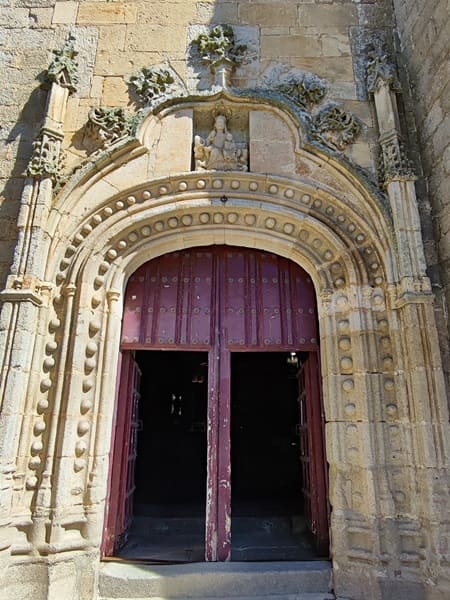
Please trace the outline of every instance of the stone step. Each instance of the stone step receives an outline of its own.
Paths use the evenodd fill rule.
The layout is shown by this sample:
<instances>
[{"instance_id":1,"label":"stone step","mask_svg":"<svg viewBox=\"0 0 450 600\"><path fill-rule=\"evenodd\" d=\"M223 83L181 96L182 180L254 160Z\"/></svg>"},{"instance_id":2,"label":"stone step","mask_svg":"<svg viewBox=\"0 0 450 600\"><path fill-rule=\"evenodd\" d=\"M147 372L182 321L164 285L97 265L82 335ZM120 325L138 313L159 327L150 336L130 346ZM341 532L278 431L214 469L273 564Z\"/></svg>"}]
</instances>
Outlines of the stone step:
<instances>
[{"instance_id":1,"label":"stone step","mask_svg":"<svg viewBox=\"0 0 450 600\"><path fill-rule=\"evenodd\" d=\"M302 594L274 595L242 596L233 597L233 600L335 600L335 596L333 594L323 593L300 593ZM229 600L230 596L212 597L191 597L181 597L177 600ZM130 598L100 598L97 600L142 600L142 598ZM163 597L152 597L152 600L166 600L167 596Z\"/></svg>"},{"instance_id":2,"label":"stone step","mask_svg":"<svg viewBox=\"0 0 450 600\"><path fill-rule=\"evenodd\" d=\"M271 596L279 600L325 600L330 589L331 571L330 563L323 561L305 561L303 562L255 562L202 563L156 566L152 565L108 562L102 565L99 580L99 597L110 600L162 599L185 599L220 600L225 599L242 600L242 598L256 599L262 597L266 600ZM315 598L307 594L319 594Z\"/></svg>"}]
</instances>

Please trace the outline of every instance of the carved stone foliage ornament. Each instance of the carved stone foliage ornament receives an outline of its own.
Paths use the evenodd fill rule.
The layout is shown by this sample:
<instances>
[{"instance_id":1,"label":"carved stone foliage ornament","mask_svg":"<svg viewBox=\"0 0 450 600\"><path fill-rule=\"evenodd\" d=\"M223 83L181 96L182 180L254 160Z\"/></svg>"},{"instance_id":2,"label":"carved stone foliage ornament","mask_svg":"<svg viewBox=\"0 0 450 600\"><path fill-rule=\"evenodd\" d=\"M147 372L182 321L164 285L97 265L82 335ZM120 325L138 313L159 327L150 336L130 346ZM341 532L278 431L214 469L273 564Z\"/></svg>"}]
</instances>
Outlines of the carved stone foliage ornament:
<instances>
[{"instance_id":1,"label":"carved stone foliage ornament","mask_svg":"<svg viewBox=\"0 0 450 600\"><path fill-rule=\"evenodd\" d=\"M64 179L62 174L64 166L64 156L61 150L61 145L62 137L56 135L52 132L43 129L38 137L33 144L33 152L25 174L30 177L41 178L50 177L54 183L61 183Z\"/></svg>"},{"instance_id":2,"label":"carved stone foliage ornament","mask_svg":"<svg viewBox=\"0 0 450 600\"><path fill-rule=\"evenodd\" d=\"M389 87L395 91L402 91L397 76L396 66L390 58L389 53L380 41L375 40L369 49L366 66L367 76L367 86L369 93L374 93L381 82L385 82Z\"/></svg>"},{"instance_id":3,"label":"carved stone foliage ornament","mask_svg":"<svg viewBox=\"0 0 450 600\"><path fill-rule=\"evenodd\" d=\"M247 48L245 45L235 45L235 39L234 32L231 26L227 25L216 25L210 32L201 34L191 43L197 47L199 53L203 60L213 66L223 61L228 61L236 65L240 63L243 55Z\"/></svg>"},{"instance_id":4,"label":"carved stone foliage ornament","mask_svg":"<svg viewBox=\"0 0 450 600\"><path fill-rule=\"evenodd\" d=\"M326 87L323 81L313 74L305 74L299 79L292 79L278 86L278 90L305 111L310 111L313 107L322 101L326 93Z\"/></svg>"},{"instance_id":5,"label":"carved stone foliage ornament","mask_svg":"<svg viewBox=\"0 0 450 600\"><path fill-rule=\"evenodd\" d=\"M206 140L199 135L195 135L194 140L194 150L195 170L217 170L228 171L232 170L241 171L248 171L248 150L246 145L239 145L235 143L232 133L228 130L227 123L227 116L225 110L215 112L214 125Z\"/></svg>"},{"instance_id":6,"label":"carved stone foliage ornament","mask_svg":"<svg viewBox=\"0 0 450 600\"><path fill-rule=\"evenodd\" d=\"M157 66L145 67L136 75L130 76L129 83L143 105L152 105L155 101L163 99L168 96L175 94L179 95L183 95L184 91L184 87L180 79L173 69L168 66L155 65Z\"/></svg>"},{"instance_id":7,"label":"carved stone foliage ornament","mask_svg":"<svg viewBox=\"0 0 450 600\"><path fill-rule=\"evenodd\" d=\"M319 141L329 146L333 149L340 151L344 150L347 145L354 142L361 131L361 125L355 117L335 104L329 104L323 108L314 116L312 130L312 136Z\"/></svg>"},{"instance_id":8,"label":"carved stone foliage ornament","mask_svg":"<svg viewBox=\"0 0 450 600\"><path fill-rule=\"evenodd\" d=\"M74 37L69 37L61 50L55 48L52 52L54 56L47 71L47 81L52 82L56 82L63 87L67 87L72 94L75 90L79 80L78 75L78 63L75 59L78 53L74 48Z\"/></svg>"},{"instance_id":9,"label":"carved stone foliage ornament","mask_svg":"<svg viewBox=\"0 0 450 600\"><path fill-rule=\"evenodd\" d=\"M379 169L382 182L385 186L395 180L414 180L417 178L415 174L414 169L407 156L403 145L395 135L392 139L384 141L381 145L381 151Z\"/></svg>"},{"instance_id":10,"label":"carved stone foliage ornament","mask_svg":"<svg viewBox=\"0 0 450 600\"><path fill-rule=\"evenodd\" d=\"M321 108L319 107L326 95L327 87L324 81L312 73L280 73L284 80L273 87L283 96L300 109L306 122L311 138L315 141L335 151L344 151L347 145L353 143L361 131L361 123L355 116L345 110L336 103L329 103Z\"/></svg>"},{"instance_id":11,"label":"carved stone foliage ornament","mask_svg":"<svg viewBox=\"0 0 450 600\"><path fill-rule=\"evenodd\" d=\"M88 122L86 128L87 134L96 141L99 146L103 148L109 146L118 140L127 136L134 134L139 116L139 114L129 115L123 107L115 107L111 108L105 107L91 109L88 115Z\"/></svg>"}]
</instances>

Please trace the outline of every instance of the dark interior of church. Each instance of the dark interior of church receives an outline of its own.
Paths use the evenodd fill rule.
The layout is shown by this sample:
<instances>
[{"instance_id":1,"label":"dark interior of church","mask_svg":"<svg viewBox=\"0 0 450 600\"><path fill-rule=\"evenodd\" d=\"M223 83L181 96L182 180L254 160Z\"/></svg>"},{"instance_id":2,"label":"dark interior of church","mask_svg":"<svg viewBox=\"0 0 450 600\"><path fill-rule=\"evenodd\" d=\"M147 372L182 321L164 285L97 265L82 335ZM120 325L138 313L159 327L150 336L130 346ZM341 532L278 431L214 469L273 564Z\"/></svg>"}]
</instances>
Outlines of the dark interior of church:
<instances>
[{"instance_id":1,"label":"dark interior of church","mask_svg":"<svg viewBox=\"0 0 450 600\"><path fill-rule=\"evenodd\" d=\"M122 557L174 562L204 561L205 508L206 504L208 353L187 351L138 351L136 357L142 372L139 404L133 523L128 541L120 553ZM231 357L230 379L231 399L231 468L232 560L294 560L316 557L304 518L300 458L298 387L295 365L289 364L287 352L232 352Z\"/></svg>"}]
</instances>

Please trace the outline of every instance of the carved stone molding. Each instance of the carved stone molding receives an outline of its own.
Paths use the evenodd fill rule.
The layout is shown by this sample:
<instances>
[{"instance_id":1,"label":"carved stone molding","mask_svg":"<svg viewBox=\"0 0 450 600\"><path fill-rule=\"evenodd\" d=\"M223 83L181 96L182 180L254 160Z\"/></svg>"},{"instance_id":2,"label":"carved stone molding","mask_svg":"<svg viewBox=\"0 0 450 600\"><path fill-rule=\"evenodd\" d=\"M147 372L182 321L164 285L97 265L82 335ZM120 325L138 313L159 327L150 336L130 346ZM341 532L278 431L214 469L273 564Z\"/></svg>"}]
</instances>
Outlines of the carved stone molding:
<instances>
[{"instance_id":1,"label":"carved stone molding","mask_svg":"<svg viewBox=\"0 0 450 600\"><path fill-rule=\"evenodd\" d=\"M55 49L52 52L54 56L52 61L50 64L46 76L48 82L57 82L60 86L68 89L70 93L75 92L79 80L78 75L78 62L74 59L78 54L78 52L74 50L74 38L70 36L61 50Z\"/></svg>"},{"instance_id":2,"label":"carved stone molding","mask_svg":"<svg viewBox=\"0 0 450 600\"><path fill-rule=\"evenodd\" d=\"M319 111L313 118L312 134L313 138L328 146L334 150L342 151L357 138L361 131L361 124L357 118L335 104L330 104Z\"/></svg>"},{"instance_id":3,"label":"carved stone molding","mask_svg":"<svg viewBox=\"0 0 450 600\"><path fill-rule=\"evenodd\" d=\"M324 81L312 73L281 73L282 81L274 86L276 91L300 109L306 122L306 128L312 140L320 143L335 151L342 151L357 138L361 131L361 122L353 115L342 108L335 102L331 102L321 108L320 105L327 93L327 87Z\"/></svg>"}]
</instances>

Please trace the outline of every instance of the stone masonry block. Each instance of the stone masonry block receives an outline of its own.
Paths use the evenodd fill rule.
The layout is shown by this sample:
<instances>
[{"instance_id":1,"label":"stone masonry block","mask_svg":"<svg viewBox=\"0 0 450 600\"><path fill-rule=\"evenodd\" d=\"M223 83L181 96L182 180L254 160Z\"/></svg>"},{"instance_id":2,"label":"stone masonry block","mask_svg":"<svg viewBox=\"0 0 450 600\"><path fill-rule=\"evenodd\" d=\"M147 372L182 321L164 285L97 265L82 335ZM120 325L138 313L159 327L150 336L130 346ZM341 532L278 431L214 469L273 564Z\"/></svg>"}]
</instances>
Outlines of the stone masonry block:
<instances>
[{"instance_id":1,"label":"stone masonry block","mask_svg":"<svg viewBox=\"0 0 450 600\"><path fill-rule=\"evenodd\" d=\"M353 64L352 58L344 56L338 57L316 57L305 55L300 57L292 58L289 60L291 65L314 73L321 77L325 78L331 82L336 81L342 81L353 82L354 79Z\"/></svg>"},{"instance_id":2,"label":"stone masonry block","mask_svg":"<svg viewBox=\"0 0 450 600\"><path fill-rule=\"evenodd\" d=\"M357 24L358 19L356 6L352 3L348 3L343 5L325 5L299 6L299 22L300 26L314 27L318 28L320 32L347 32L350 26Z\"/></svg>"},{"instance_id":3,"label":"stone masonry block","mask_svg":"<svg viewBox=\"0 0 450 600\"><path fill-rule=\"evenodd\" d=\"M137 5L133 3L114 2L110 3L102 2L84 2L80 4L77 21L80 24L87 24L92 25L97 24L120 23L135 23L137 15Z\"/></svg>"},{"instance_id":4,"label":"stone masonry block","mask_svg":"<svg viewBox=\"0 0 450 600\"><path fill-rule=\"evenodd\" d=\"M227 23L232 25L239 22L238 19L238 4L236 1L222 2L218 4L212 1L197 2L197 22L206 24L211 23Z\"/></svg>"},{"instance_id":5,"label":"stone masonry block","mask_svg":"<svg viewBox=\"0 0 450 600\"><path fill-rule=\"evenodd\" d=\"M105 77L103 84L103 92L102 101L105 106L124 106L130 103L130 97L128 91L128 86L122 77Z\"/></svg>"},{"instance_id":6,"label":"stone masonry block","mask_svg":"<svg viewBox=\"0 0 450 600\"><path fill-rule=\"evenodd\" d=\"M319 57L322 53L322 46L320 40L315 36L263 36L261 40L261 50L262 58L298 57Z\"/></svg>"},{"instance_id":7,"label":"stone masonry block","mask_svg":"<svg viewBox=\"0 0 450 600\"><path fill-rule=\"evenodd\" d=\"M76 21L78 6L79 3L74 1L64 1L55 3L55 5L52 22L55 24L62 24L75 23Z\"/></svg>"},{"instance_id":8,"label":"stone masonry block","mask_svg":"<svg viewBox=\"0 0 450 600\"><path fill-rule=\"evenodd\" d=\"M323 56L335 56L350 55L351 53L349 36L346 34L334 34L332 35L322 35L321 37Z\"/></svg>"},{"instance_id":9,"label":"stone masonry block","mask_svg":"<svg viewBox=\"0 0 450 600\"><path fill-rule=\"evenodd\" d=\"M104 51L98 53L94 73L99 76L110 76L112 72L115 76L125 75L129 75L133 73L137 73L144 66L148 67L154 64L161 62L162 57L160 53L156 52L141 52L137 54L132 52L121 52L113 53Z\"/></svg>"},{"instance_id":10,"label":"stone masonry block","mask_svg":"<svg viewBox=\"0 0 450 600\"><path fill-rule=\"evenodd\" d=\"M196 22L197 8L196 4L192 2L174 1L176 2L148 2L140 3L138 7L137 18L137 23L142 24L147 23L151 25L162 25L169 28L175 25L186 25L190 23Z\"/></svg>"},{"instance_id":11,"label":"stone masonry block","mask_svg":"<svg viewBox=\"0 0 450 600\"><path fill-rule=\"evenodd\" d=\"M172 26L169 31L167 27L159 26L151 26L147 24L140 24L129 28L127 38L125 50L130 51L137 52L153 50L161 52L185 52L186 48L186 31L185 27L177 26Z\"/></svg>"},{"instance_id":12,"label":"stone masonry block","mask_svg":"<svg viewBox=\"0 0 450 600\"><path fill-rule=\"evenodd\" d=\"M0 12L0 25L4 27L13 28L25 28L29 26L29 10L25 8L3 8Z\"/></svg>"},{"instance_id":13,"label":"stone masonry block","mask_svg":"<svg viewBox=\"0 0 450 600\"><path fill-rule=\"evenodd\" d=\"M269 4L241 4L239 7L239 15L241 23L255 24L261 26L268 26L273 27L283 25L294 25L297 20L296 7L293 3L278 2Z\"/></svg>"},{"instance_id":14,"label":"stone masonry block","mask_svg":"<svg viewBox=\"0 0 450 600\"><path fill-rule=\"evenodd\" d=\"M31 24L30 27L38 29L51 27L53 15L53 8L34 8L30 10L30 20Z\"/></svg>"}]
</instances>

